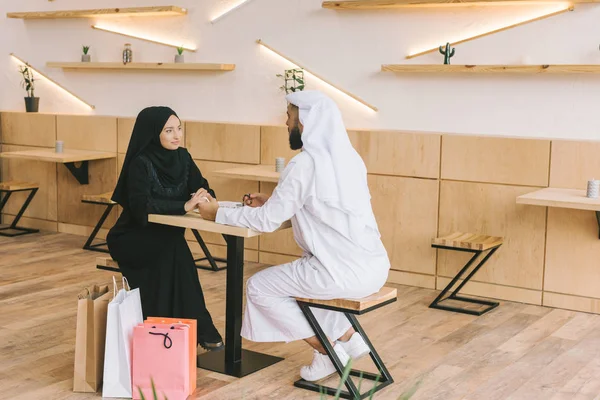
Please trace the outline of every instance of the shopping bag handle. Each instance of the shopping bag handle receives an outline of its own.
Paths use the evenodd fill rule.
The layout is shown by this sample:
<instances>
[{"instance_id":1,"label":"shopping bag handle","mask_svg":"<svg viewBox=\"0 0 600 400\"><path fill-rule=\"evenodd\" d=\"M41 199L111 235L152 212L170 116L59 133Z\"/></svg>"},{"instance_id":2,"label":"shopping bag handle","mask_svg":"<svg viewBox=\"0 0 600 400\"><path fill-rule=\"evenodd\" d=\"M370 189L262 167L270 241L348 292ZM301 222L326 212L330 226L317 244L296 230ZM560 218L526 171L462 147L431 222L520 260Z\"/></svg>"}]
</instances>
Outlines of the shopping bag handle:
<instances>
[{"instance_id":1,"label":"shopping bag handle","mask_svg":"<svg viewBox=\"0 0 600 400\"><path fill-rule=\"evenodd\" d=\"M164 339L163 344L165 348L170 349L172 346L172 340L168 335L168 333L150 332L148 332L149 334L154 335L159 335L164 336Z\"/></svg>"},{"instance_id":2,"label":"shopping bag handle","mask_svg":"<svg viewBox=\"0 0 600 400\"><path fill-rule=\"evenodd\" d=\"M131 289L129 284L126 278L123 275L122 280L123 286L122 286L124 290L130 291ZM116 280L114 276L112 276L113 282L113 298L116 297L117 289L118 289Z\"/></svg>"}]
</instances>

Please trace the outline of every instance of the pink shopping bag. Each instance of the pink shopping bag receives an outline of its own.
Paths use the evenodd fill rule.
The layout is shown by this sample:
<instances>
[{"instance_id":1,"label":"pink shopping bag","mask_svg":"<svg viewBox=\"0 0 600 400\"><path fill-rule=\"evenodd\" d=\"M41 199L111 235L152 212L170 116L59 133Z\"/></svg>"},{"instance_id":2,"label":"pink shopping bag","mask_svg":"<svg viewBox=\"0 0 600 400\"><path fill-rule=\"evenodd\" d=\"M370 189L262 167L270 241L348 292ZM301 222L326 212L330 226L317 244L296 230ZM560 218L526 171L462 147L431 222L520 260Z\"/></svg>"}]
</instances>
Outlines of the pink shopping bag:
<instances>
[{"instance_id":1,"label":"pink shopping bag","mask_svg":"<svg viewBox=\"0 0 600 400\"><path fill-rule=\"evenodd\" d=\"M151 381L153 381L159 398L165 397L171 400L186 400L190 391L189 326L182 324L167 324L145 323L139 325L134 328L132 357L133 361L133 399L141 399L140 391L148 398L153 398Z\"/></svg>"}]
</instances>

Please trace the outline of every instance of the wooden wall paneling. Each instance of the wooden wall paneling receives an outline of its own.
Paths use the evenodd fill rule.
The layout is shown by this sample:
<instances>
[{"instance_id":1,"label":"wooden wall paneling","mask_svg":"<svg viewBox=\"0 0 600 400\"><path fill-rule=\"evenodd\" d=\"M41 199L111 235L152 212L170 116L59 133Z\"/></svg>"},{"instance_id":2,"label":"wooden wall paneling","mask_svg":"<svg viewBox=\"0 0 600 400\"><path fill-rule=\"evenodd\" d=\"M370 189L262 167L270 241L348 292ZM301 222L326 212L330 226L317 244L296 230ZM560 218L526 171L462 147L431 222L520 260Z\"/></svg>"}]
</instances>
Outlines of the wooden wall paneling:
<instances>
[{"instance_id":1,"label":"wooden wall paneling","mask_svg":"<svg viewBox=\"0 0 600 400\"><path fill-rule=\"evenodd\" d=\"M221 245L211 244L207 243L207 246L213 257L216 257L226 259L227 257L227 248L225 245ZM258 251L246 248L244 251L244 260L248 262L258 262L259 258ZM195 256L200 257L204 257L202 249L196 241L187 241L190 249Z\"/></svg>"},{"instance_id":2,"label":"wooden wall paneling","mask_svg":"<svg viewBox=\"0 0 600 400\"><path fill-rule=\"evenodd\" d=\"M88 237L92 233L94 226L85 226L69 224L62 223L58 223L58 232ZM98 239L105 240L109 230L114 225L114 220L111 222L109 217L103 226L97 234L96 238ZM84 238L81 245L85 242Z\"/></svg>"},{"instance_id":3,"label":"wooden wall paneling","mask_svg":"<svg viewBox=\"0 0 600 400\"><path fill-rule=\"evenodd\" d=\"M548 220L544 290L557 293L568 294L596 298L600 298L599 284L600 280L600 269L597 264L600 257L600 241L598 237L598 226L594 212L550 207L548 211Z\"/></svg>"},{"instance_id":4,"label":"wooden wall paneling","mask_svg":"<svg viewBox=\"0 0 600 400\"><path fill-rule=\"evenodd\" d=\"M117 118L113 117L81 116L77 116L57 115L57 139L64 141L64 149L92 150L111 152L117 152Z\"/></svg>"},{"instance_id":5,"label":"wooden wall paneling","mask_svg":"<svg viewBox=\"0 0 600 400\"><path fill-rule=\"evenodd\" d=\"M600 142L596 141L577 141L555 140L552 143L550 174L550 187L582 189L587 189L587 180L600 179L600 146Z\"/></svg>"},{"instance_id":6,"label":"wooden wall paneling","mask_svg":"<svg viewBox=\"0 0 600 400\"><path fill-rule=\"evenodd\" d=\"M456 231L475 233L504 237L504 243L472 280L522 288L541 290L544 259L544 252L546 221L546 210L542 207L518 205L515 200L517 196L535 190L535 188L477 183L441 181L439 232L440 236ZM445 250L438 250L437 275L445 277L453 277L469 258L471 254Z\"/></svg>"},{"instance_id":7,"label":"wooden wall paneling","mask_svg":"<svg viewBox=\"0 0 600 400\"><path fill-rule=\"evenodd\" d=\"M280 231L264 234L259 237L259 251L294 256L294 259L298 258L302 255L302 251L298 246L294 238L292 229L288 229ZM260 182L260 192L271 195L276 185L275 183Z\"/></svg>"},{"instance_id":8,"label":"wooden wall paneling","mask_svg":"<svg viewBox=\"0 0 600 400\"><path fill-rule=\"evenodd\" d=\"M549 307L593 313L600 314L600 299L594 298L582 297L562 294L549 292L544 292L543 301L543 305Z\"/></svg>"},{"instance_id":9,"label":"wooden wall paneling","mask_svg":"<svg viewBox=\"0 0 600 400\"><path fill-rule=\"evenodd\" d=\"M57 221L57 164L48 162L17 159L2 159L2 180L7 181L11 180L35 182L39 184L39 190L23 216L42 220ZM28 195L28 191L21 193L13 193L4 210L8 214L16 215ZM2 149L5 152L38 149L45 149L38 147L20 146L3 144Z\"/></svg>"},{"instance_id":10,"label":"wooden wall paneling","mask_svg":"<svg viewBox=\"0 0 600 400\"><path fill-rule=\"evenodd\" d=\"M118 118L117 123L117 149L118 153L126 153L131 136L135 122L135 118Z\"/></svg>"},{"instance_id":11,"label":"wooden wall paneling","mask_svg":"<svg viewBox=\"0 0 600 400\"><path fill-rule=\"evenodd\" d=\"M117 178L119 177L122 170L125 158L125 154L118 153L117 156Z\"/></svg>"},{"instance_id":12,"label":"wooden wall paneling","mask_svg":"<svg viewBox=\"0 0 600 400\"><path fill-rule=\"evenodd\" d=\"M261 126L261 157L260 164L275 165L275 159L278 157L282 157L286 159L286 165L299 151L291 150L289 143L289 136L287 127L269 126Z\"/></svg>"},{"instance_id":13,"label":"wooden wall paneling","mask_svg":"<svg viewBox=\"0 0 600 400\"><path fill-rule=\"evenodd\" d=\"M186 146L194 159L203 160L233 162L249 164L260 164L260 126L214 123L188 122L185 124L186 136Z\"/></svg>"},{"instance_id":14,"label":"wooden wall paneling","mask_svg":"<svg viewBox=\"0 0 600 400\"><path fill-rule=\"evenodd\" d=\"M435 275L435 250L430 247L431 239L437 232L438 198L439 182L435 180L376 175L369 175L368 179L372 200L373 211L377 220L382 240L388 252L392 269L431 275Z\"/></svg>"},{"instance_id":15,"label":"wooden wall paneling","mask_svg":"<svg viewBox=\"0 0 600 400\"><path fill-rule=\"evenodd\" d=\"M441 134L428 134L391 131L348 131L349 137L354 147L363 159L369 173L376 174L409 176L410 177L439 178L440 151L441 145Z\"/></svg>"},{"instance_id":16,"label":"wooden wall paneling","mask_svg":"<svg viewBox=\"0 0 600 400\"><path fill-rule=\"evenodd\" d=\"M105 160L93 161L89 163L89 185L81 185L64 166L58 165L58 221L62 223L85 226L95 226L106 207L98 205L82 203L80 198L85 194L99 194L113 191L116 185L117 175L117 159L109 159ZM106 228L112 226L116 220L117 211L113 210L111 214L107 219L105 223Z\"/></svg>"},{"instance_id":17,"label":"wooden wall paneling","mask_svg":"<svg viewBox=\"0 0 600 400\"><path fill-rule=\"evenodd\" d=\"M436 279L434 275L429 275L413 273L395 270L390 270L388 276L387 282L404 285L420 287L430 289L435 289L435 283Z\"/></svg>"},{"instance_id":18,"label":"wooden wall paneling","mask_svg":"<svg viewBox=\"0 0 600 400\"><path fill-rule=\"evenodd\" d=\"M37 229L43 231L58 232L58 226L56 220L53 221L42 219L23 217L19 221L19 226L28 228ZM7 224L11 224L15 217L16 216L7 214L3 214L3 219L2 223Z\"/></svg>"},{"instance_id":19,"label":"wooden wall paneling","mask_svg":"<svg viewBox=\"0 0 600 400\"><path fill-rule=\"evenodd\" d=\"M51 114L30 113L16 112L2 112L1 125L3 143L9 144L29 146L51 147L54 148L56 139L56 116Z\"/></svg>"},{"instance_id":20,"label":"wooden wall paneling","mask_svg":"<svg viewBox=\"0 0 600 400\"><path fill-rule=\"evenodd\" d=\"M242 197L245 193L251 193L258 192L259 185L258 182L224 178L214 176L213 172L219 170L241 166L243 164L237 164L208 161L195 161L203 176L208 180L210 187L214 190L218 200L229 201L241 201ZM226 244L222 236L218 234L210 232L201 232L204 242L222 245ZM254 238L245 239L245 248L258 250L258 237ZM186 238L190 241L194 241L195 239L191 231L187 229Z\"/></svg>"},{"instance_id":21,"label":"wooden wall paneling","mask_svg":"<svg viewBox=\"0 0 600 400\"><path fill-rule=\"evenodd\" d=\"M550 147L550 140L504 138L450 135L442 135L442 160L441 175L442 179L519 185L536 186L544 187L548 186Z\"/></svg>"}]
</instances>

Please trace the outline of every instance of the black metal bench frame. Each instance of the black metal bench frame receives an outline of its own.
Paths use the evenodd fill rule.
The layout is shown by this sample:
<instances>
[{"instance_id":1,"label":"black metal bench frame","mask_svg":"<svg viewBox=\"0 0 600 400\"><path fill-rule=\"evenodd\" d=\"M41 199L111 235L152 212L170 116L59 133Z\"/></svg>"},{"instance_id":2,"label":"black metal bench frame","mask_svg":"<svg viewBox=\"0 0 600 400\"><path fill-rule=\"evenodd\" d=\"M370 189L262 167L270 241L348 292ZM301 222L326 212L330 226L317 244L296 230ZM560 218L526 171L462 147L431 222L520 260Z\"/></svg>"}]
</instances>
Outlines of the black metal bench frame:
<instances>
[{"instance_id":1,"label":"black metal bench frame","mask_svg":"<svg viewBox=\"0 0 600 400\"><path fill-rule=\"evenodd\" d=\"M347 391L341 391L340 397L346 399L366 399L372 392L374 393L388 386L394 382L392 377L369 339L355 316L364 314L392 303L396 301L396 297L361 311L350 310L333 306L309 303L297 300L297 302L319 341L325 350L328 356L333 363L341 379L344 371L344 366L335 352L328 339L311 310L311 307L324 309L333 311L342 312L347 318L356 332L360 334L369 348L371 358L380 374L375 374L363 371L352 369L345 383ZM338 389L300 379L294 382L294 386L319 393L323 393L334 396ZM351 378L351 376L360 377L377 382L375 388L361 394Z\"/></svg>"},{"instance_id":2,"label":"black metal bench frame","mask_svg":"<svg viewBox=\"0 0 600 400\"><path fill-rule=\"evenodd\" d=\"M470 259L451 281L442 291L430 305L430 308L438 309L460 313L479 316L497 307L499 302L490 301L471 298L457 295L459 292L498 249L502 244L496 246L485 250L478 250L461 248L432 244L433 248L473 253L474 254ZM445 300L452 300L488 306L481 310L475 310L442 304ZM485 252L489 252L485 256L449 296L445 297L446 295L458 281L466 272L479 256Z\"/></svg>"},{"instance_id":3,"label":"black metal bench frame","mask_svg":"<svg viewBox=\"0 0 600 400\"><path fill-rule=\"evenodd\" d=\"M106 208L84 245L83 248L85 250L93 251L105 253L109 253L108 249L102 248L100 247L107 246L106 242L94 244L93 243L99 231L103 225L110 213L117 204L87 200L82 200L83 203L99 205L105 206Z\"/></svg>"},{"instance_id":4,"label":"black metal bench frame","mask_svg":"<svg viewBox=\"0 0 600 400\"><path fill-rule=\"evenodd\" d=\"M4 189L0 189L0 194L4 193L3 197L0 201L0 213L6 204L11 196L11 194L16 192L31 191L21 208L10 225L5 227L0 227L0 236L13 237L39 232L38 229L19 227L17 225L30 203L39 189L40 188L28 188L26 189L18 189L14 190ZM13 233L5 231L17 231Z\"/></svg>"}]
</instances>

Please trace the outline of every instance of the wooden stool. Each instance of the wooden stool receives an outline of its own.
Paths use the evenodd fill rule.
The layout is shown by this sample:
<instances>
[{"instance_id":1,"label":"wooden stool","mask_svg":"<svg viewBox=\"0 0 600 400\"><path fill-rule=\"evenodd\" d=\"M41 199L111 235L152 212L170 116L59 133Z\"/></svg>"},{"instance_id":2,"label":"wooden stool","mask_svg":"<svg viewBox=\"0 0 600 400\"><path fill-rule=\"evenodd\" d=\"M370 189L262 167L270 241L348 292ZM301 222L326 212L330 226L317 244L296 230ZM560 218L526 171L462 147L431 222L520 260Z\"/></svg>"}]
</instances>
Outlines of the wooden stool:
<instances>
[{"instance_id":1,"label":"wooden stool","mask_svg":"<svg viewBox=\"0 0 600 400\"><path fill-rule=\"evenodd\" d=\"M322 346L333 363L340 377L343 377L344 368L330 343L311 310L312 307L341 312L347 317L355 331L360 334L369 348L371 358L379 371L379 375L367 372L351 369L350 376L361 376L365 379L379 382L374 390L376 392L393 383L393 379L386 367L354 315L362 315L396 301L397 293L396 288L383 287L379 292L361 299L344 299L322 300L295 298ZM294 386L317 392L323 392L330 395L336 395L337 388L328 387L300 379L294 383ZM340 397L347 399L362 399L367 397L371 390L363 394L359 393L357 387L349 376L345 383L347 390L341 392Z\"/></svg>"},{"instance_id":2,"label":"wooden stool","mask_svg":"<svg viewBox=\"0 0 600 400\"><path fill-rule=\"evenodd\" d=\"M481 315L491 310L500 304L496 302L487 301L458 296L458 292L465 286L474 275L496 251L503 243L503 238L469 233L455 232L447 236L432 239L432 247L442 249L474 253L471 258L452 280L442 291L438 297L431 303L429 307L439 309L474 315ZM488 306L481 310L476 310L445 305L440 303L447 300L453 300L483 305ZM486 255L449 296L444 297L464 274L479 256L487 251Z\"/></svg>"},{"instance_id":3,"label":"wooden stool","mask_svg":"<svg viewBox=\"0 0 600 400\"><path fill-rule=\"evenodd\" d=\"M98 269L116 272L121 272L118 263L115 261L110 257L103 256L101 257L97 257L96 260L96 268Z\"/></svg>"},{"instance_id":4,"label":"wooden stool","mask_svg":"<svg viewBox=\"0 0 600 400\"><path fill-rule=\"evenodd\" d=\"M0 182L0 193L5 193L4 197L0 200L0 213L2 210L13 192L30 191L30 193L11 224L6 227L0 227L0 236L12 237L39 232L38 229L19 227L17 225L23 214L29 205L39 188L39 184L28 182L21 182L12 181L8 182ZM14 231L12 232L3 232L5 231Z\"/></svg>"},{"instance_id":5,"label":"wooden stool","mask_svg":"<svg viewBox=\"0 0 600 400\"><path fill-rule=\"evenodd\" d=\"M96 244L92 244L96 236L112 210L117 204L117 203L111 200L113 192L103 193L105 194L93 195L82 195L82 202L90 204L104 205L106 208L83 247L84 250L87 250L108 253L108 249L100 248L101 247L106 246L106 242Z\"/></svg>"}]
</instances>

